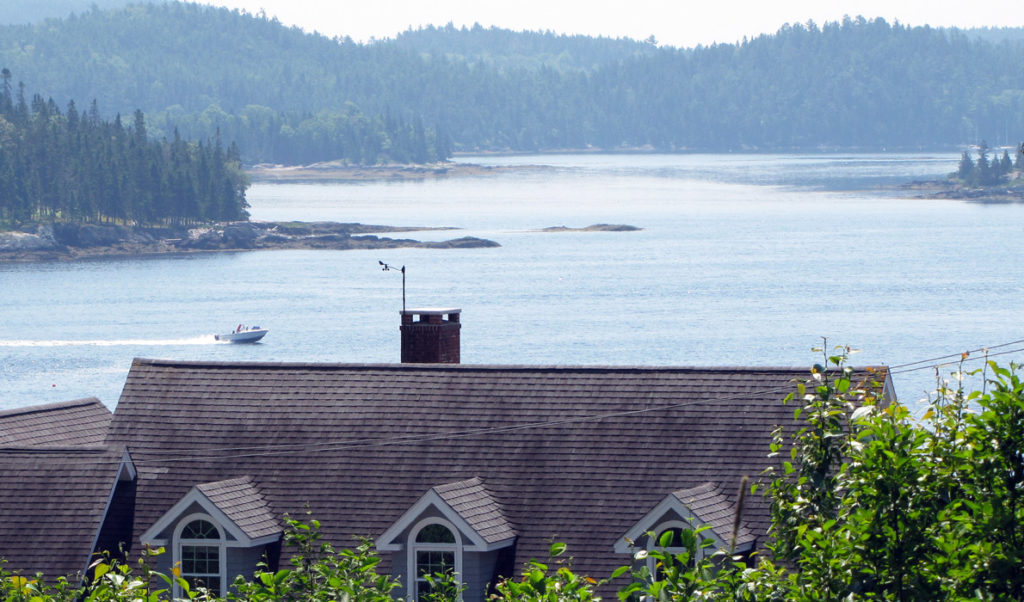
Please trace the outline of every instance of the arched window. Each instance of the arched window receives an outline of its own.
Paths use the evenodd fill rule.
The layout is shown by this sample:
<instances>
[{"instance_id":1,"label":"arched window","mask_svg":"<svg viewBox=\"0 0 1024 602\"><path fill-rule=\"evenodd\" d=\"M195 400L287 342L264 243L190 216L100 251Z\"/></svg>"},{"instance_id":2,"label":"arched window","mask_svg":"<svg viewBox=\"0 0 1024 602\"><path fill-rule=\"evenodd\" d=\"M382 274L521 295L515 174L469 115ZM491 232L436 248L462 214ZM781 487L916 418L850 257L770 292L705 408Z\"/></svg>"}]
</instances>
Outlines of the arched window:
<instances>
[{"instance_id":1,"label":"arched window","mask_svg":"<svg viewBox=\"0 0 1024 602\"><path fill-rule=\"evenodd\" d=\"M224 537L220 529L207 517L193 515L182 521L177 532L175 546L176 561L180 567L182 577L190 584L190 588L205 587L214 595L219 596L223 595L224 571Z\"/></svg>"},{"instance_id":2,"label":"arched window","mask_svg":"<svg viewBox=\"0 0 1024 602\"><path fill-rule=\"evenodd\" d=\"M693 550L694 554L689 558L690 567L697 562L703 555L699 534L695 534L692 526L681 521L669 521L659 525L652 530L653 536L648 537L647 550L659 550L674 557L679 554ZM662 563L648 555L647 560L648 568L654 578L659 580L664 577Z\"/></svg>"},{"instance_id":3,"label":"arched window","mask_svg":"<svg viewBox=\"0 0 1024 602\"><path fill-rule=\"evenodd\" d=\"M448 522L438 518L428 518L419 522L410 530L409 557L409 572L413 576L408 585L410 600L422 600L425 595L431 593L431 586L425 576L444 572L453 571L457 579L461 573L462 553L461 537L456 529Z\"/></svg>"}]
</instances>

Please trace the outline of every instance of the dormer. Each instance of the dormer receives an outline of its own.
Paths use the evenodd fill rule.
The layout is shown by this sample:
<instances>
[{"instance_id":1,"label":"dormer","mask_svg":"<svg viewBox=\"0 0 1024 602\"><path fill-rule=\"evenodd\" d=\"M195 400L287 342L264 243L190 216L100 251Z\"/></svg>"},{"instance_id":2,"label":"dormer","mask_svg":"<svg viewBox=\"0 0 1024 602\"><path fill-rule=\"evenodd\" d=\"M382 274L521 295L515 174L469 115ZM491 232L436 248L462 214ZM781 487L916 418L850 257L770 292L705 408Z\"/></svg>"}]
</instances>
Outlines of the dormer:
<instances>
[{"instance_id":1,"label":"dormer","mask_svg":"<svg viewBox=\"0 0 1024 602\"><path fill-rule=\"evenodd\" d=\"M158 519L140 538L143 544L167 547L169 554L158 559L158 570L168 571L174 566L179 566L183 577L193 585L202 585L220 596L225 595L231 578L237 575L252 575L270 547L279 547L283 533L281 520L273 514L250 476L196 485ZM181 593L175 585L174 597L178 597Z\"/></svg>"},{"instance_id":2,"label":"dormer","mask_svg":"<svg viewBox=\"0 0 1024 602\"><path fill-rule=\"evenodd\" d=\"M732 554L745 554L753 551L757 539L743 522L739 507L724 495L717 484L708 482L696 487L671 492L649 511L615 542L615 553L630 553L638 549L653 549L666 531L693 530L706 527L698 537L712 541L711 547L699 548L699 555L709 555L721 549ZM649 561L650 572L655 573L653 563ZM671 545L666 551L676 552Z\"/></svg>"},{"instance_id":3,"label":"dormer","mask_svg":"<svg viewBox=\"0 0 1024 602\"><path fill-rule=\"evenodd\" d=\"M432 487L424 494L376 540L376 547L383 553L392 552L392 574L401 580L405 588L405 600L417 600L431 590L424 576L452 569L459 581L465 584L464 599L469 602L483 601L489 583L493 583L502 564L503 552L512 552L517 534L504 516L501 506L487 490L479 477Z\"/></svg>"}]
</instances>

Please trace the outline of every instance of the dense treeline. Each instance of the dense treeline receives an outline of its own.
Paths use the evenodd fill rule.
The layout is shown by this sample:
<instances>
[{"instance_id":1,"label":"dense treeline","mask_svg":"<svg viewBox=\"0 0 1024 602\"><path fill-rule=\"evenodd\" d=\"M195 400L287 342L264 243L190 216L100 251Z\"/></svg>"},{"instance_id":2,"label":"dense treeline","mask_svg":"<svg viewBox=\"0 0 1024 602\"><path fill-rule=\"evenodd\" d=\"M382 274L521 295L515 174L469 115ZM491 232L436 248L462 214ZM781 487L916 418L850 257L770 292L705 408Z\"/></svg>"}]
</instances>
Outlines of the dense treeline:
<instances>
[{"instance_id":1,"label":"dense treeline","mask_svg":"<svg viewBox=\"0 0 1024 602\"><path fill-rule=\"evenodd\" d=\"M967 150L962 153L957 172L951 175L966 185L971 186L998 186L1007 182L1015 170L1024 170L1024 148L1015 154L1016 161L1011 159L1008 150L1004 149L1001 158L997 155L990 158L988 145L983 141L977 150L977 161L973 160Z\"/></svg>"},{"instance_id":2,"label":"dense treeline","mask_svg":"<svg viewBox=\"0 0 1024 602\"><path fill-rule=\"evenodd\" d=\"M88 10L93 6L104 9L109 8L119 8L129 4L138 2L138 0L33 0L29 2L18 0L0 0L0 23L8 24L13 23L30 23L49 18L62 18L74 12L80 12ZM163 2L171 0L142 0L150 2Z\"/></svg>"},{"instance_id":3,"label":"dense treeline","mask_svg":"<svg viewBox=\"0 0 1024 602\"><path fill-rule=\"evenodd\" d=\"M212 131L220 131L225 138L236 141L245 151L245 158L250 163L269 163L306 164L323 161L341 160L350 164L407 163L425 164L445 160L451 156L451 142L443 132L425 127L421 118L417 114L407 121L388 112L369 118L353 103L347 103L342 110L322 110L315 113L283 113L262 105L248 105L234 113L228 113L215 104L198 113L186 113L175 108L160 115L152 122L162 130L178 129L187 137L203 137Z\"/></svg>"},{"instance_id":4,"label":"dense treeline","mask_svg":"<svg viewBox=\"0 0 1024 602\"><path fill-rule=\"evenodd\" d=\"M236 145L224 150L219 138L197 144L186 142L176 132L172 140L155 141L148 136L143 112L135 111L131 125L125 127L119 116L110 122L101 118L95 101L87 111L80 112L72 100L64 113L52 99L45 100L37 94L27 103L23 86L12 95L10 71L3 69L0 96L0 223L17 224L33 221L117 222L143 224L173 224L247 219L245 190L249 183L241 168Z\"/></svg>"},{"instance_id":5,"label":"dense treeline","mask_svg":"<svg viewBox=\"0 0 1024 602\"><path fill-rule=\"evenodd\" d=\"M1024 44L1002 29L982 35L850 17L836 23L787 25L775 33L737 43L682 49L659 47L654 43L483 28L431 27L364 44L305 33L258 14L174 2L97 11L34 25L0 27L0 61L55 98L96 98L106 110L127 114L139 107L148 115L152 132L166 137L176 126L184 137L203 139L218 129L239 143L245 162L296 163L340 158L363 163L446 158L451 151L649 148L661 150L947 149L987 139L995 145L1013 144L1024 129Z\"/></svg>"}]
</instances>

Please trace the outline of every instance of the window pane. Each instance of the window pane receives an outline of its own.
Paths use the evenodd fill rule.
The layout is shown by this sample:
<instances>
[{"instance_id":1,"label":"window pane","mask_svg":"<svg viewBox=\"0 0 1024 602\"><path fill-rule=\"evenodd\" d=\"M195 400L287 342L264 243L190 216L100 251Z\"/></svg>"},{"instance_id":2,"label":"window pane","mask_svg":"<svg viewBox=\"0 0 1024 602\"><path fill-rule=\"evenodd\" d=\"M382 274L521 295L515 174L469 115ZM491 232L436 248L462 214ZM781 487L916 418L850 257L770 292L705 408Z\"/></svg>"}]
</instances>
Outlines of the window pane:
<instances>
[{"instance_id":1,"label":"window pane","mask_svg":"<svg viewBox=\"0 0 1024 602\"><path fill-rule=\"evenodd\" d=\"M425 543L448 543L455 544L455 539L454 534L447 528L440 524L434 523L426 526L419 531L416 537L416 542Z\"/></svg>"},{"instance_id":2,"label":"window pane","mask_svg":"<svg viewBox=\"0 0 1024 602\"><path fill-rule=\"evenodd\" d=\"M182 546L181 570L183 574L219 574L219 548L216 546L186 546Z\"/></svg>"},{"instance_id":3,"label":"window pane","mask_svg":"<svg viewBox=\"0 0 1024 602\"><path fill-rule=\"evenodd\" d=\"M428 595L433 592L433 587L425 580L418 580L417 585L417 600L425 600Z\"/></svg>"},{"instance_id":4,"label":"window pane","mask_svg":"<svg viewBox=\"0 0 1024 602\"><path fill-rule=\"evenodd\" d=\"M677 527L673 527L660 532L655 540L655 545L661 545L662 539L665 535L670 533L671 537L666 544L665 547L670 548L683 547L683 536L682 529Z\"/></svg>"},{"instance_id":5,"label":"window pane","mask_svg":"<svg viewBox=\"0 0 1024 602\"><path fill-rule=\"evenodd\" d=\"M183 576L189 584L190 589L193 591L200 587L206 588L214 595L219 597L221 593L220 580L220 576Z\"/></svg>"},{"instance_id":6,"label":"window pane","mask_svg":"<svg viewBox=\"0 0 1024 602\"><path fill-rule=\"evenodd\" d=\"M189 523L183 530L181 534L181 539L219 539L219 533L214 525L208 521L204 520L196 520Z\"/></svg>"},{"instance_id":7,"label":"window pane","mask_svg":"<svg viewBox=\"0 0 1024 602\"><path fill-rule=\"evenodd\" d=\"M450 551L416 551L416 573L419 578L425 575L432 575L436 573L454 570L455 560L455 553Z\"/></svg>"}]
</instances>

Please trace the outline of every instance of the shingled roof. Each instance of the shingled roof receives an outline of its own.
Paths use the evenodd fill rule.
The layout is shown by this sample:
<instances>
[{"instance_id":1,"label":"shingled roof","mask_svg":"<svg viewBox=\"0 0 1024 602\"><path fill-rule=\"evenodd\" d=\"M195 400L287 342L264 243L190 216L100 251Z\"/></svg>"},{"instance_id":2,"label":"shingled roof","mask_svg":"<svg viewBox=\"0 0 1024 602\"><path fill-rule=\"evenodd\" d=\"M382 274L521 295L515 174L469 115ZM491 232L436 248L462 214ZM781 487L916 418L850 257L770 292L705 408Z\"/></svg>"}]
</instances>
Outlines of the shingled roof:
<instances>
[{"instance_id":1,"label":"shingled roof","mask_svg":"<svg viewBox=\"0 0 1024 602\"><path fill-rule=\"evenodd\" d=\"M225 516L241 529L247 537L254 540L281 533L283 522L280 516L274 517L250 476L197 485L197 490L207 497Z\"/></svg>"},{"instance_id":2,"label":"shingled roof","mask_svg":"<svg viewBox=\"0 0 1024 602\"><path fill-rule=\"evenodd\" d=\"M477 533L488 543L495 543L516 537L515 529L507 522L500 505L486 489L480 478L474 478L433 488L440 498L452 508Z\"/></svg>"},{"instance_id":3,"label":"shingled roof","mask_svg":"<svg viewBox=\"0 0 1024 602\"><path fill-rule=\"evenodd\" d=\"M100 536L100 526L109 506L122 469L124 449L94 448L48 448L0 449L0 473L4 482L0 489L0 557L10 562L7 568L29 576L41 571L50 581L59 576L71 576L84 573L95 545Z\"/></svg>"},{"instance_id":4,"label":"shingled roof","mask_svg":"<svg viewBox=\"0 0 1024 602\"><path fill-rule=\"evenodd\" d=\"M735 518L738 510L737 504L729 500L727 496L723 493L719 484L710 482L699 486L674 492L671 494L694 515L698 517L711 527L712 531L724 538L729 537L733 530ZM740 548L755 541L755 536L741 521L736 530L736 539L735 544Z\"/></svg>"},{"instance_id":5,"label":"shingled roof","mask_svg":"<svg viewBox=\"0 0 1024 602\"><path fill-rule=\"evenodd\" d=\"M614 543L667 495L715 482L715 503L734 504L742 476L756 477L766 465L771 431L776 424L793 424L793 410L780 401L808 371L802 369L742 368L519 367L513 366L284 364L192 362L136 360L131 367L111 428L108 444L129 446L138 471L134 541L195 485L251 474L273 516L300 515L306 504L335 545L352 545L354 536L376 537L385 531L428 491L445 484L461 484L445 493L470 492L479 478L481 489L468 495L492 519L491 503L516 536L515 565L546 557L551 540L566 542L578 571L601 579L629 559L613 551ZM753 536L764 536L769 520L767 503L759 496L747 496L743 519ZM888 380L883 369L872 378Z\"/></svg>"},{"instance_id":6,"label":"shingled roof","mask_svg":"<svg viewBox=\"0 0 1024 602\"><path fill-rule=\"evenodd\" d=\"M76 446L94 446L102 444L112 417L110 410L94 397L76 400L35 406L12 410L0 411L0 447L57 446L61 447Z\"/></svg>"}]
</instances>

